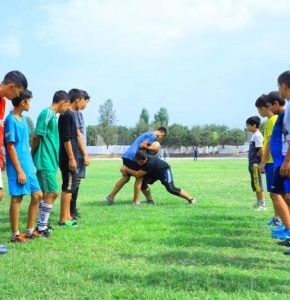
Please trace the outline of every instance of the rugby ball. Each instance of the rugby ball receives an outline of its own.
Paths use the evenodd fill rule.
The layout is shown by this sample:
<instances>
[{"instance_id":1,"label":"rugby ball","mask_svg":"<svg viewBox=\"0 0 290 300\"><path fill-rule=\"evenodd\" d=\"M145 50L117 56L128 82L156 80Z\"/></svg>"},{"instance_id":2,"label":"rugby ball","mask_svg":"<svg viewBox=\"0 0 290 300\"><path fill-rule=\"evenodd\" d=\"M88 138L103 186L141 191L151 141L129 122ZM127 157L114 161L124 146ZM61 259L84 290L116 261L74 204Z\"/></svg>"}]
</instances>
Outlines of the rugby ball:
<instances>
[{"instance_id":1,"label":"rugby ball","mask_svg":"<svg viewBox=\"0 0 290 300\"><path fill-rule=\"evenodd\" d=\"M153 155L157 155L160 149L160 147L161 147L159 142L157 141L153 142L151 145L151 146L157 147L158 151L157 149L156 151L150 150L145 151L149 154Z\"/></svg>"}]
</instances>

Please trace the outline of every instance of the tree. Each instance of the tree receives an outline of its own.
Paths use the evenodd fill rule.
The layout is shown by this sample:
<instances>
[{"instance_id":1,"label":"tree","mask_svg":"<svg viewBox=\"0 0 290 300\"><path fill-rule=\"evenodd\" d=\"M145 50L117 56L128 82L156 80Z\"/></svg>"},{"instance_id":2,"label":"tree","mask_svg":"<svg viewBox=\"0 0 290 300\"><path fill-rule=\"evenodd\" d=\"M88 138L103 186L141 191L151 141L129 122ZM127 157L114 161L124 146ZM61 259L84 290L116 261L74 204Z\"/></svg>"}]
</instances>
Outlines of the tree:
<instances>
[{"instance_id":1,"label":"tree","mask_svg":"<svg viewBox=\"0 0 290 300\"><path fill-rule=\"evenodd\" d=\"M201 144L201 127L199 126L193 126L190 131L189 133L189 137L191 145L196 146L200 146Z\"/></svg>"},{"instance_id":2,"label":"tree","mask_svg":"<svg viewBox=\"0 0 290 300\"><path fill-rule=\"evenodd\" d=\"M97 145L98 128L98 126L94 125L89 125L88 127L87 125L86 131L87 145L89 146L93 146Z\"/></svg>"},{"instance_id":3,"label":"tree","mask_svg":"<svg viewBox=\"0 0 290 300\"><path fill-rule=\"evenodd\" d=\"M232 129L228 131L230 132L228 133L230 138L229 139L229 145L233 145L238 147L239 146L244 144L245 142L245 134L243 130L235 128L236 129Z\"/></svg>"},{"instance_id":4,"label":"tree","mask_svg":"<svg viewBox=\"0 0 290 300\"><path fill-rule=\"evenodd\" d=\"M133 143L134 139L134 131L132 128L128 128L124 126L118 126L117 129L117 144L120 145L130 145Z\"/></svg>"},{"instance_id":5,"label":"tree","mask_svg":"<svg viewBox=\"0 0 290 300\"><path fill-rule=\"evenodd\" d=\"M190 132L187 126L185 126L175 123L168 128L168 130L170 133L166 138L164 141L164 145L172 146L177 147L183 146L187 146L191 145Z\"/></svg>"},{"instance_id":6,"label":"tree","mask_svg":"<svg viewBox=\"0 0 290 300\"><path fill-rule=\"evenodd\" d=\"M99 115L98 119L99 121L98 128L98 132L102 137L107 147L116 143L117 139L117 135L116 120L117 122L116 114L113 108L113 103L111 99L107 99L104 104L99 106Z\"/></svg>"},{"instance_id":7,"label":"tree","mask_svg":"<svg viewBox=\"0 0 290 300\"><path fill-rule=\"evenodd\" d=\"M150 130L149 119L149 113L147 109L143 108L140 115L139 120L135 127L134 132L135 137L136 137L140 135L145 132L149 131Z\"/></svg>"},{"instance_id":8,"label":"tree","mask_svg":"<svg viewBox=\"0 0 290 300\"><path fill-rule=\"evenodd\" d=\"M168 127L169 119L168 112L166 108L162 107L161 107L158 112L154 115L154 120L153 124L155 128L162 126L164 127Z\"/></svg>"}]
</instances>

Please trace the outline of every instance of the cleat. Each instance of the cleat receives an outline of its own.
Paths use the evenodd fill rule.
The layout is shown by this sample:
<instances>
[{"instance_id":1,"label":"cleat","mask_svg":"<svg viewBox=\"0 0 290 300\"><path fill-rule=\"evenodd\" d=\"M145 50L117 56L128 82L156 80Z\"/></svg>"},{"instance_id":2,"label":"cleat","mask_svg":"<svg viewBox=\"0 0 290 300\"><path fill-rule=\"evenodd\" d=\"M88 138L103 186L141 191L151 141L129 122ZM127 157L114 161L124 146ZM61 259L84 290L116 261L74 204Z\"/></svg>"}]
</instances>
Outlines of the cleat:
<instances>
[{"instance_id":1,"label":"cleat","mask_svg":"<svg viewBox=\"0 0 290 300\"><path fill-rule=\"evenodd\" d=\"M50 238L52 230L48 227L47 228L43 230L39 230L37 227L36 230L41 237Z\"/></svg>"},{"instance_id":2,"label":"cleat","mask_svg":"<svg viewBox=\"0 0 290 300\"><path fill-rule=\"evenodd\" d=\"M61 223L63 222L59 222L59 226L68 227L76 227L78 226L76 221L74 220L66 220L68 221Z\"/></svg>"},{"instance_id":3,"label":"cleat","mask_svg":"<svg viewBox=\"0 0 290 300\"><path fill-rule=\"evenodd\" d=\"M279 234L284 232L286 227L283 225L282 226L275 228L272 229L272 233L274 234L278 233Z\"/></svg>"},{"instance_id":4,"label":"cleat","mask_svg":"<svg viewBox=\"0 0 290 300\"><path fill-rule=\"evenodd\" d=\"M114 199L109 197L108 195L105 199L105 201L106 201L108 205L114 205L115 204Z\"/></svg>"},{"instance_id":5,"label":"cleat","mask_svg":"<svg viewBox=\"0 0 290 300\"><path fill-rule=\"evenodd\" d=\"M265 224L267 226L274 226L279 227L283 225L282 221L278 218L273 217L272 220Z\"/></svg>"},{"instance_id":6,"label":"cleat","mask_svg":"<svg viewBox=\"0 0 290 300\"><path fill-rule=\"evenodd\" d=\"M288 238L283 241L278 242L277 244L281 246L290 247L290 238Z\"/></svg>"},{"instance_id":7,"label":"cleat","mask_svg":"<svg viewBox=\"0 0 290 300\"><path fill-rule=\"evenodd\" d=\"M188 204L191 205L195 205L197 202L197 200L193 198L194 199L188 200Z\"/></svg>"},{"instance_id":8,"label":"cleat","mask_svg":"<svg viewBox=\"0 0 290 300\"><path fill-rule=\"evenodd\" d=\"M11 237L10 240L11 243L30 243L30 240L26 239L25 234L20 234L15 237Z\"/></svg>"}]
</instances>

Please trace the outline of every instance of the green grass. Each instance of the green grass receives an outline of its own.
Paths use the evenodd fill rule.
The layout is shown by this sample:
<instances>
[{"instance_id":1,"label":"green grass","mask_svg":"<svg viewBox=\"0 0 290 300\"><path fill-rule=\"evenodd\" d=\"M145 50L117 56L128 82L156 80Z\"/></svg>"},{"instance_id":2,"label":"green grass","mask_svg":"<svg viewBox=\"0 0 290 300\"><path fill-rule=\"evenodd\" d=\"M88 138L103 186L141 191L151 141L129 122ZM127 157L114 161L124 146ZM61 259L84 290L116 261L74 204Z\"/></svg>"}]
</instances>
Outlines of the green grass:
<instances>
[{"instance_id":1,"label":"green grass","mask_svg":"<svg viewBox=\"0 0 290 300\"><path fill-rule=\"evenodd\" d=\"M0 299L195 299L289 299L290 292L289 265L290 257L283 255L283 248L276 245L275 241L270 238L270 229L262 226L272 215L272 206L267 195L269 208L268 212L257 212L252 209L252 205L255 200L254 193L251 192L246 160L232 160L228 161L170 161L176 184L194 195L199 203L193 207L187 206L184 200L168 194L160 183L156 183L152 188L156 206L141 205L137 207L131 206L133 180L122 190L118 197L117 205L110 207L105 204L103 200L119 177L120 161L92 161L87 173L87 178L82 182L78 203L82 216L77 229L58 228L59 200L55 206L51 221L55 228L52 239L37 240L28 245L9 245L9 253L0 257ZM0 242L7 242L9 237L8 198L6 194L0 206ZM28 198L22 204L21 228L25 228Z\"/></svg>"}]
</instances>

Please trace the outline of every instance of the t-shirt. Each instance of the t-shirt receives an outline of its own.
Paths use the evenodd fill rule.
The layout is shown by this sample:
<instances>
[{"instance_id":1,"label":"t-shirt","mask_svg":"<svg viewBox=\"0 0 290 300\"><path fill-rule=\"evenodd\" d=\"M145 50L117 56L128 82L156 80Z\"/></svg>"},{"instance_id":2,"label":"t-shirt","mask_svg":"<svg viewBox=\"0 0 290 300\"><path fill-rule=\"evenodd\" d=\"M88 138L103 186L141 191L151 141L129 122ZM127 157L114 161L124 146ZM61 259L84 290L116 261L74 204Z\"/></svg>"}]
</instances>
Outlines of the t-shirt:
<instances>
[{"instance_id":1,"label":"t-shirt","mask_svg":"<svg viewBox=\"0 0 290 300\"><path fill-rule=\"evenodd\" d=\"M285 112L281 112L278 116L278 117L273 129L272 134L270 141L270 149L274 162L274 167L276 168L282 165L285 157L285 155L288 149L288 144L286 141L287 132L286 127L284 122L284 118Z\"/></svg>"},{"instance_id":2,"label":"t-shirt","mask_svg":"<svg viewBox=\"0 0 290 300\"><path fill-rule=\"evenodd\" d=\"M274 115L268 119L265 123L264 132L263 150L264 153L265 151L267 143L268 144L272 134L273 128L276 122L278 116L276 115ZM273 159L271 155L271 153L269 157L266 162L267 163L273 163Z\"/></svg>"},{"instance_id":3,"label":"t-shirt","mask_svg":"<svg viewBox=\"0 0 290 300\"><path fill-rule=\"evenodd\" d=\"M58 125L60 142L59 153L59 165L62 169L62 167L67 168L68 166L69 159L64 145L65 142L71 141L72 146L72 150L75 158L76 158L77 150L77 130L73 112L69 109L67 109L67 110L64 114L59 117Z\"/></svg>"},{"instance_id":4,"label":"t-shirt","mask_svg":"<svg viewBox=\"0 0 290 300\"><path fill-rule=\"evenodd\" d=\"M30 151L29 134L30 130L25 116L22 116L22 120L17 119L12 112L6 117L4 125L5 137L5 144L12 142L14 143L14 147L16 151L18 158L20 164L22 168L24 173L28 176L35 173L34 166ZM6 166L7 176L13 178L17 178L18 176L17 172L13 164L7 151L6 152Z\"/></svg>"},{"instance_id":5,"label":"t-shirt","mask_svg":"<svg viewBox=\"0 0 290 300\"><path fill-rule=\"evenodd\" d=\"M75 119L77 129L80 129L80 131L82 135L84 146L86 146L86 139L85 124L82 112L78 110L73 111ZM77 153L77 158L83 158L83 155L78 146Z\"/></svg>"},{"instance_id":6,"label":"t-shirt","mask_svg":"<svg viewBox=\"0 0 290 300\"><path fill-rule=\"evenodd\" d=\"M288 133L286 136L286 140L289 141L290 141L290 105L289 101L287 101L286 112L285 110L284 120L285 126Z\"/></svg>"},{"instance_id":7,"label":"t-shirt","mask_svg":"<svg viewBox=\"0 0 290 300\"><path fill-rule=\"evenodd\" d=\"M56 172L58 168L59 160L59 135L57 122L55 114L50 107L43 110L38 116L34 134L42 137L40 140L39 145L34 154L34 164L38 171L51 171Z\"/></svg>"},{"instance_id":8,"label":"t-shirt","mask_svg":"<svg viewBox=\"0 0 290 300\"><path fill-rule=\"evenodd\" d=\"M140 166L140 169L147 173L158 174L162 173L162 172L171 167L163 160L154 155L148 155L148 159L146 163L144 165Z\"/></svg>"},{"instance_id":9,"label":"t-shirt","mask_svg":"<svg viewBox=\"0 0 290 300\"><path fill-rule=\"evenodd\" d=\"M147 132L139 136L129 148L123 155L122 157L128 159L132 161L136 161L135 157L136 153L139 149L139 147L145 140L150 146L155 140L156 142L157 137L155 133L152 131L148 132Z\"/></svg>"},{"instance_id":10,"label":"t-shirt","mask_svg":"<svg viewBox=\"0 0 290 300\"><path fill-rule=\"evenodd\" d=\"M260 131L258 130L255 132L254 132L250 140L249 151L248 157L249 159L249 163L251 164L255 163L259 163L261 162L261 158L259 152L259 148L262 148L263 144L263 137Z\"/></svg>"},{"instance_id":11,"label":"t-shirt","mask_svg":"<svg viewBox=\"0 0 290 300\"><path fill-rule=\"evenodd\" d=\"M0 97L0 161L3 161L3 155L2 148L4 145L4 118L5 114L6 100L3 96L1 99Z\"/></svg>"}]
</instances>

